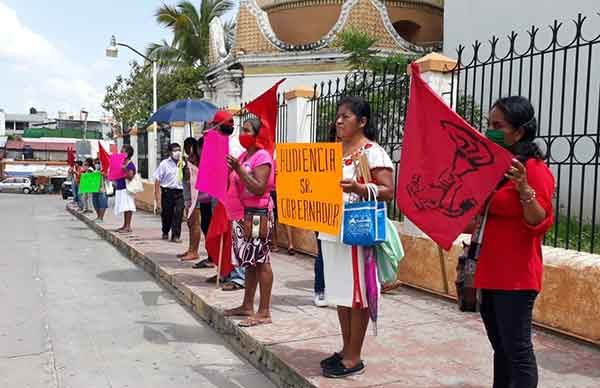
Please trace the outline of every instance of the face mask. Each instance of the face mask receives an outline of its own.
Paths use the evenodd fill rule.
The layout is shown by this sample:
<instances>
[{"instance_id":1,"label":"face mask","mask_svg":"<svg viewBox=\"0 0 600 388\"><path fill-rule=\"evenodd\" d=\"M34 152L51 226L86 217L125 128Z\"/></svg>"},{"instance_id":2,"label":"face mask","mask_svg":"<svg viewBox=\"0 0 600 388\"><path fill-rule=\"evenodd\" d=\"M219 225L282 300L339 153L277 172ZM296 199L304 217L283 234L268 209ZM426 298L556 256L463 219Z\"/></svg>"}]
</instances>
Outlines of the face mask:
<instances>
[{"instance_id":1,"label":"face mask","mask_svg":"<svg viewBox=\"0 0 600 388\"><path fill-rule=\"evenodd\" d=\"M248 149L256 144L256 139L254 136L246 134L240 134L239 139L240 145L246 149Z\"/></svg>"},{"instance_id":2,"label":"face mask","mask_svg":"<svg viewBox=\"0 0 600 388\"><path fill-rule=\"evenodd\" d=\"M177 161L181 158L181 153L182 155L181 151L176 151L172 153L172 158Z\"/></svg>"},{"instance_id":3,"label":"face mask","mask_svg":"<svg viewBox=\"0 0 600 388\"><path fill-rule=\"evenodd\" d=\"M224 134L229 136L230 135L234 132L234 128L233 126L225 125L221 125L220 127L220 131Z\"/></svg>"},{"instance_id":4,"label":"face mask","mask_svg":"<svg viewBox=\"0 0 600 388\"><path fill-rule=\"evenodd\" d=\"M95 166L94 166L96 170L100 170L101 166L100 164L95 164Z\"/></svg>"},{"instance_id":5,"label":"face mask","mask_svg":"<svg viewBox=\"0 0 600 388\"><path fill-rule=\"evenodd\" d=\"M505 143L504 136L504 132L501 130L491 129L491 128L486 130L485 135L489 140L499 145L504 148L508 148L510 146Z\"/></svg>"}]
</instances>

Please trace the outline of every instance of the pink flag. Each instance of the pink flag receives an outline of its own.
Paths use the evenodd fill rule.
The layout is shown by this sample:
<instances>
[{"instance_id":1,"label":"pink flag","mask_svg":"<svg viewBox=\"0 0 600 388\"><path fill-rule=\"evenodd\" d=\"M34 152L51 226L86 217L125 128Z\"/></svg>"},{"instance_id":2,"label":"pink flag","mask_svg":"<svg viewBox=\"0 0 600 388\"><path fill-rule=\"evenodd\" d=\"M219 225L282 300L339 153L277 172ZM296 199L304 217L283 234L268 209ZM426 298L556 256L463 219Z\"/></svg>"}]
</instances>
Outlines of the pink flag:
<instances>
[{"instance_id":1,"label":"pink flag","mask_svg":"<svg viewBox=\"0 0 600 388\"><path fill-rule=\"evenodd\" d=\"M122 153L114 153L110 155L110 163L108 179L114 181L125 177L126 175L122 168L125 160L128 154Z\"/></svg>"},{"instance_id":2,"label":"pink flag","mask_svg":"<svg viewBox=\"0 0 600 388\"><path fill-rule=\"evenodd\" d=\"M229 137L210 129L204 136L204 141L195 188L224 203L226 197L228 176L229 171L227 166L226 157L229 153Z\"/></svg>"}]
</instances>

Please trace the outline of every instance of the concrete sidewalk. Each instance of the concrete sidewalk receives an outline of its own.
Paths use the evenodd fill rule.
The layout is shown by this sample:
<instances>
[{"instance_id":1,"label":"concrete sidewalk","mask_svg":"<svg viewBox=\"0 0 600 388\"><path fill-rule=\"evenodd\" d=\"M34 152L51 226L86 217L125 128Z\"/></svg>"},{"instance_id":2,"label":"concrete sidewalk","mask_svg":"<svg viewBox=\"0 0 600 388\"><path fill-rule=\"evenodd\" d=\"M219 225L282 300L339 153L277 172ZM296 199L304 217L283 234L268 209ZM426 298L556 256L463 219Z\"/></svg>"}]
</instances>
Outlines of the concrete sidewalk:
<instances>
[{"instance_id":1,"label":"concrete sidewalk","mask_svg":"<svg viewBox=\"0 0 600 388\"><path fill-rule=\"evenodd\" d=\"M380 308L379 335L374 338L370 327L364 349L364 357L367 368L363 375L347 379L333 380L322 378L318 362L340 348L341 340L335 309L318 309L312 305L313 259L308 257L273 254L272 261L275 278L273 290L273 325L244 329L237 327L237 321L222 317L223 309L239 306L244 291L224 292L205 282L206 278L215 274L215 269L197 270L191 268L192 263L182 263L174 256L187 248L187 228L183 230L184 245L161 241L160 218L144 212L135 213L133 221L134 233L124 235L110 232L120 226L121 220L107 212L106 222L101 225L94 224L91 219L68 206L68 210L121 250L128 258L144 268L188 305L204 320L210 323L231 344L251 362L268 375L275 384L284 387L392 387L412 388L423 387L483 388L492 386L492 353L478 315L460 313L454 304L415 290L404 288L384 296ZM534 331L535 344L540 370L540 387L600 388L600 349L541 331Z\"/></svg>"}]
</instances>

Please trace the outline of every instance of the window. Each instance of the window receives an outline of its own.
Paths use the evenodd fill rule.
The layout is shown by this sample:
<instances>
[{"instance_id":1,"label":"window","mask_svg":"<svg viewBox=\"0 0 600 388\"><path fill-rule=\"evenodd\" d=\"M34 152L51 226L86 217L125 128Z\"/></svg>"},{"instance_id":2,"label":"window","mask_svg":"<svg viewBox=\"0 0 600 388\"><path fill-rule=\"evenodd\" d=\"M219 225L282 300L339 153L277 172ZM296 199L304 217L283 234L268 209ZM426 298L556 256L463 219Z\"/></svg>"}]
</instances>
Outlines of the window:
<instances>
[{"instance_id":1,"label":"window","mask_svg":"<svg viewBox=\"0 0 600 388\"><path fill-rule=\"evenodd\" d=\"M418 33L421 27L420 25L412 21L408 20L399 20L393 24L396 31L400 36L410 42L414 43Z\"/></svg>"}]
</instances>

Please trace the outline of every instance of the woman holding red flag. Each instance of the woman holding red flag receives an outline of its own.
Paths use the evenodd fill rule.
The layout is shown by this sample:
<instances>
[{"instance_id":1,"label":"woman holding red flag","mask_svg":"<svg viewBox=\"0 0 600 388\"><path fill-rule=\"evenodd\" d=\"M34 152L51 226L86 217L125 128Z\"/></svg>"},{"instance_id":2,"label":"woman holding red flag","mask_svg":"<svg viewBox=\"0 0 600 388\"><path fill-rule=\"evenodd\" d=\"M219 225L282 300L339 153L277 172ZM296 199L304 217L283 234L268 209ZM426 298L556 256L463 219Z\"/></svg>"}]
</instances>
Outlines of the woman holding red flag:
<instances>
[{"instance_id":1,"label":"woman holding red flag","mask_svg":"<svg viewBox=\"0 0 600 388\"><path fill-rule=\"evenodd\" d=\"M552 173L544 162L544 155L534 140L537 133L537 123L531 102L524 97L515 96L499 99L493 106L489 114L489 128L484 135L491 140L509 150L514 156L513 164L506 175L506 179L491 196L475 276L475 287L481 290L481 314L489 340L494 350L494 387L536 388L538 383L538 369L531 338L532 328L532 314L535 300L541 289L543 265L542 260L542 239L554 222L552 201L555 183Z\"/></svg>"},{"instance_id":2,"label":"woman holding red flag","mask_svg":"<svg viewBox=\"0 0 600 388\"><path fill-rule=\"evenodd\" d=\"M226 158L231 171L230 178L230 189L238 196L243 208L240 214L233 215L232 230L233 251L239 266L246 267L246 284L243 303L240 307L225 311L225 316L236 316L247 317L244 321L240 322L240 326L249 327L271 323L270 305L273 280L273 275L270 263L270 252L273 224L273 204L271 200L270 193L274 184L274 169L272 155L262 147L259 135L262 127L260 120L252 118L245 121L239 139L241 145L247 150L238 159L232 156ZM258 284L260 288L260 301L258 311L254 313L254 297Z\"/></svg>"},{"instance_id":3,"label":"woman holding red flag","mask_svg":"<svg viewBox=\"0 0 600 388\"><path fill-rule=\"evenodd\" d=\"M343 344L342 350L321 361L323 375L332 378L340 378L363 373L365 366L361 358L362 347L369 321L369 315L365 276L365 264L363 250L358 247L343 244L341 237L319 233L324 264L325 294L327 302L336 305L342 334ZM371 112L369 104L361 97L348 96L343 98L338 104L336 120L336 132L341 140L343 148L343 179L341 183L344 193L344 202L356 202L369 196L369 186L376 188L377 201L388 201L392 199L394 191L393 166L391 159L383 148L374 142L376 134L371 122ZM358 176L359 168L367 167L370 172L372 182L363 182ZM366 161L369 166L358 166Z\"/></svg>"}]
</instances>

